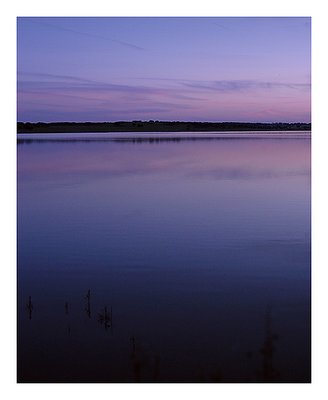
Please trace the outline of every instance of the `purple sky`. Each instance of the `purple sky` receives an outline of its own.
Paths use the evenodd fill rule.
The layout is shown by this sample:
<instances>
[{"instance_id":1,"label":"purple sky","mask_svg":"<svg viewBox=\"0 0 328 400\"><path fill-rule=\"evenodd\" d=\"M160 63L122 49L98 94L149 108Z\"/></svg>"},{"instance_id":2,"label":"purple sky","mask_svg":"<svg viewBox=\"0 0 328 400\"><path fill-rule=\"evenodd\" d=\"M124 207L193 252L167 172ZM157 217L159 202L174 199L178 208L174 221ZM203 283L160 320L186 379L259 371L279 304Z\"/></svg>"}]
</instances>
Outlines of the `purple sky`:
<instances>
[{"instance_id":1,"label":"purple sky","mask_svg":"<svg viewBox=\"0 0 328 400\"><path fill-rule=\"evenodd\" d=\"M311 114L311 19L298 17L274 18L270 17L256 18L247 17L197 18L132 17L128 18L35 18L26 17L17 19L18 121L108 121L131 120L166 120L272 122L310 122Z\"/></svg>"}]
</instances>

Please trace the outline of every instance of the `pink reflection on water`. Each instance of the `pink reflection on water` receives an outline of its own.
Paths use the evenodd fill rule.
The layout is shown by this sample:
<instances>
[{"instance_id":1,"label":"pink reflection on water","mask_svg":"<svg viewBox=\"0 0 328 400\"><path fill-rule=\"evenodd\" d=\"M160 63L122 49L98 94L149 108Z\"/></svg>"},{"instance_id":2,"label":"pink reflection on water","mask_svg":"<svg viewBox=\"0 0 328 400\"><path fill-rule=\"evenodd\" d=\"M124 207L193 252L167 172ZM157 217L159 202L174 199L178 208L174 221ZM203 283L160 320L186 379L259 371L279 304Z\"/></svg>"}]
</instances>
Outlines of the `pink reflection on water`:
<instances>
[{"instance_id":1,"label":"pink reflection on water","mask_svg":"<svg viewBox=\"0 0 328 400\"><path fill-rule=\"evenodd\" d=\"M194 141L174 142L149 143L145 142L140 143L96 142L44 143L18 147L18 172L27 175L36 173L41 178L44 174L48 179L50 172L52 177L63 175L99 175L103 177L117 175L156 174L181 174L189 176L207 176L227 177L231 171L230 178L271 177L289 175L310 175L310 139L293 140L289 139L225 139L221 140L197 141L196 146Z\"/></svg>"}]
</instances>

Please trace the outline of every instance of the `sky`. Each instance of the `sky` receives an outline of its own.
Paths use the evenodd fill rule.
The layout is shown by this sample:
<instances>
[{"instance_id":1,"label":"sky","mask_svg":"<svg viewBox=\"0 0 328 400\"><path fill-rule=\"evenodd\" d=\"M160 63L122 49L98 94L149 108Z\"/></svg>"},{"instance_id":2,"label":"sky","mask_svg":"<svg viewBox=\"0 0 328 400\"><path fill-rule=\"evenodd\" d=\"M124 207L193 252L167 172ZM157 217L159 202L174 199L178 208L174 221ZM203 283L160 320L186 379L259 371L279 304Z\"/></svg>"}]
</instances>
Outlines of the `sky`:
<instances>
[{"instance_id":1,"label":"sky","mask_svg":"<svg viewBox=\"0 0 328 400\"><path fill-rule=\"evenodd\" d=\"M25 122L88 121L93 122L104 121L156 120L167 121L304 122L311 122L311 18L307 17L21 17L17 19L17 120Z\"/></svg>"}]
</instances>

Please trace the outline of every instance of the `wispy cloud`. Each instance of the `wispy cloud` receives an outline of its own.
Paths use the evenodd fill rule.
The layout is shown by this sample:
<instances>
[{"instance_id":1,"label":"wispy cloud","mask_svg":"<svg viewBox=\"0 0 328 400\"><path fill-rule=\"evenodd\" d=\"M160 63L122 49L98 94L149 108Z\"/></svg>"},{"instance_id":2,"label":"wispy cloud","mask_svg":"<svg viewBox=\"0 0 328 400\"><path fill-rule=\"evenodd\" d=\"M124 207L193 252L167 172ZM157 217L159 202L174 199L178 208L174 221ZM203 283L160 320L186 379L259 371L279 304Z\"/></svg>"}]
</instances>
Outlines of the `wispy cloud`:
<instances>
[{"instance_id":1,"label":"wispy cloud","mask_svg":"<svg viewBox=\"0 0 328 400\"><path fill-rule=\"evenodd\" d=\"M67 75L61 75L45 73L39 73L31 72L17 71L18 79L27 79L25 78L32 80L48 80L55 81L82 82L87 83L87 82L91 83L96 83L96 81L84 78L80 78L75 76Z\"/></svg>"},{"instance_id":2,"label":"wispy cloud","mask_svg":"<svg viewBox=\"0 0 328 400\"><path fill-rule=\"evenodd\" d=\"M283 88L299 90L310 90L312 84L308 83L278 82L253 80L222 80L204 81L176 78L143 78L143 80L158 82L162 84L166 82L174 83L175 85L195 89L200 89L210 91L232 92L259 89L263 89L267 90ZM152 91L164 88L157 85L148 86L142 85L125 85L93 80L69 75L62 75L43 73L35 73L18 71L18 82L28 82L35 85L48 83L50 85L57 85L61 82L66 85L79 86L102 89L110 89L122 91L137 89L139 90Z\"/></svg>"},{"instance_id":3,"label":"wispy cloud","mask_svg":"<svg viewBox=\"0 0 328 400\"><path fill-rule=\"evenodd\" d=\"M259 89L276 89L283 88L301 90L311 90L311 83L280 82L272 81L263 81L247 79L237 80L196 80L180 78L141 78L137 78L138 79L147 81L164 82L170 82L182 86L195 89L200 89L208 91L234 92L241 91Z\"/></svg>"},{"instance_id":4,"label":"wispy cloud","mask_svg":"<svg viewBox=\"0 0 328 400\"><path fill-rule=\"evenodd\" d=\"M146 116L169 114L173 110L193 110L197 106L190 103L192 96L183 96L178 89L160 87L156 85L152 86L140 85L128 85L96 81L68 75L60 75L44 73L36 73L19 71L17 84L18 94L18 113L24 118L25 113L39 115L36 120L42 120L42 116L48 120L52 110L57 114L59 119L66 117L66 120L81 118L79 113L84 112L84 118L91 121L94 117L98 120L105 120L112 117L113 112L118 118L142 118ZM75 115L71 118L67 118L68 114Z\"/></svg>"},{"instance_id":5,"label":"wispy cloud","mask_svg":"<svg viewBox=\"0 0 328 400\"><path fill-rule=\"evenodd\" d=\"M64 96L80 96L86 95L90 98L91 93L100 95L104 94L115 93L126 96L126 100L140 96L138 100L144 100L152 96L162 96L184 101L191 100L199 101L204 99L200 97L194 97L187 92L181 94L181 89L177 85L173 87L161 84L147 85L134 85L114 83L92 80L74 76L43 73L35 73L19 71L18 74L17 88L19 93L44 93L48 92L54 95L60 94Z\"/></svg>"},{"instance_id":6,"label":"wispy cloud","mask_svg":"<svg viewBox=\"0 0 328 400\"><path fill-rule=\"evenodd\" d=\"M127 42L121 40L115 39L100 35L91 33L89 32L84 32L77 30L52 24L53 23L44 22L44 19L42 22L38 19L32 18L28 18L24 20L26 20L30 22L35 23L39 25L67 32L69 32L76 35L81 35L93 38L99 39L104 41L116 43L125 47L127 47L131 49L140 51L144 51L147 50L143 47Z\"/></svg>"},{"instance_id":7,"label":"wispy cloud","mask_svg":"<svg viewBox=\"0 0 328 400\"><path fill-rule=\"evenodd\" d=\"M58 91L74 91L77 93L83 91L87 92L92 91L103 92L110 91L130 93L158 94L162 93L162 89L158 87L139 85L130 85L113 83L97 81L73 76L42 73L34 73L18 72L18 79L17 83L19 92L28 91L41 91L52 90L53 92Z\"/></svg>"},{"instance_id":8,"label":"wispy cloud","mask_svg":"<svg viewBox=\"0 0 328 400\"><path fill-rule=\"evenodd\" d=\"M283 88L301 90L308 90L311 88L311 84L297 83L271 82L266 81L248 80L228 80L206 81L191 81L181 81L181 84L187 87L196 89L200 89L210 91L233 92L238 92L247 90L262 89L266 90Z\"/></svg>"},{"instance_id":9,"label":"wispy cloud","mask_svg":"<svg viewBox=\"0 0 328 400\"><path fill-rule=\"evenodd\" d=\"M42 110L64 116L68 109L75 119L80 111L85 112L85 118L91 120L93 116L99 120L107 120L115 114L114 119L119 119L125 116L130 117L157 119L156 115L166 116L177 119L221 120L236 120L236 108L239 118L245 121L254 118L267 121L276 120L278 115L283 115L287 121L291 119L290 114L294 114L296 119L302 121L306 118L302 116L310 100L310 85L301 83L270 82L253 80L225 80L205 81L182 79L151 79L143 84L125 84L118 82L106 82L89 79L77 76L19 71L17 84L18 94L18 115L29 115L36 110L42 115ZM285 106L287 100L290 103L287 110Z\"/></svg>"}]
</instances>

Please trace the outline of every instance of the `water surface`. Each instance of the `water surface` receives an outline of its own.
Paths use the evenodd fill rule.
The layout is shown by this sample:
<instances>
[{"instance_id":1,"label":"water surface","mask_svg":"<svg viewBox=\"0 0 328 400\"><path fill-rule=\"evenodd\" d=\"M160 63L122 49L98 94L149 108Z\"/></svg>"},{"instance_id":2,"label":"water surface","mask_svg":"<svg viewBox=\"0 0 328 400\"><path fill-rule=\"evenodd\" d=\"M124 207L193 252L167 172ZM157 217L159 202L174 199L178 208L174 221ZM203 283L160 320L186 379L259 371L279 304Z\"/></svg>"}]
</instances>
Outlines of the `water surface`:
<instances>
[{"instance_id":1,"label":"water surface","mask_svg":"<svg viewBox=\"0 0 328 400\"><path fill-rule=\"evenodd\" d=\"M18 135L18 381L25 382L308 382L310 378L310 136L304 133L242 135L183 134L57 135Z\"/></svg>"}]
</instances>

